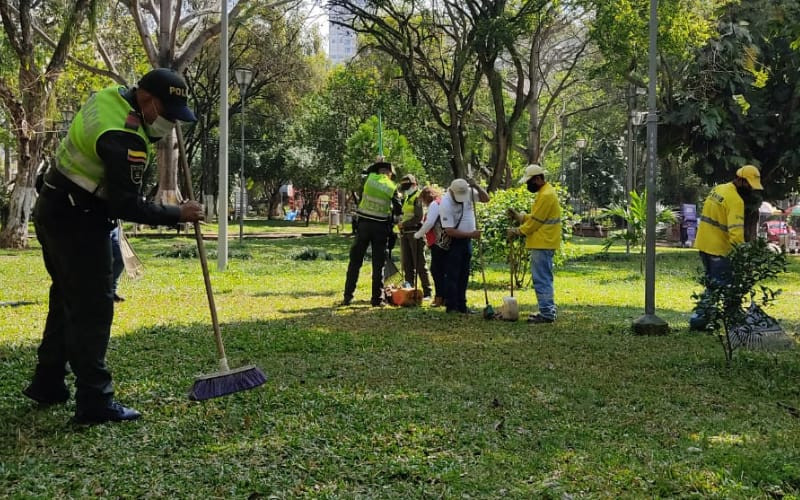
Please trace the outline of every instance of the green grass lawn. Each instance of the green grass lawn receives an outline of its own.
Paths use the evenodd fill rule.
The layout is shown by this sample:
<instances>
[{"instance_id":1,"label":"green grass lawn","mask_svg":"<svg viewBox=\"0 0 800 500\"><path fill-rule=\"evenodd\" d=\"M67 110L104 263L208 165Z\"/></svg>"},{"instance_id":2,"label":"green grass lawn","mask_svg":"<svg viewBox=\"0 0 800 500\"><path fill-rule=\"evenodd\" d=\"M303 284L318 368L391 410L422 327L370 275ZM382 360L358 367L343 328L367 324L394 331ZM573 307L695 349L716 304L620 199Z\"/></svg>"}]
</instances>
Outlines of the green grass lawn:
<instances>
[{"instance_id":1,"label":"green grass lawn","mask_svg":"<svg viewBox=\"0 0 800 500\"><path fill-rule=\"evenodd\" d=\"M246 235L272 235L295 236L316 234L320 235L332 233L337 234L336 228L329 228L327 222L310 222L308 226L302 221L269 220L262 218L248 218L243 221L242 228L242 233ZM188 227L189 234L194 235L192 226L188 225L180 230L160 227L152 228L145 225L138 225L134 231L134 224L125 223L123 227L127 235L142 235L167 237L185 235ZM216 236L219 230L219 224L215 221L202 224L202 229L204 234ZM227 231L230 238L236 238L239 234L239 220L229 220L227 226ZM339 226L341 233L350 232L350 223ZM31 223L30 230L32 235L34 230Z\"/></svg>"},{"instance_id":2,"label":"green grass lawn","mask_svg":"<svg viewBox=\"0 0 800 500\"><path fill-rule=\"evenodd\" d=\"M200 266L196 260L155 257L177 243L192 244L189 238L132 238L132 243L147 267L139 281L123 280L120 293L128 299L117 307L108 359L115 378L118 399L144 412L137 422L75 429L68 423L75 403L39 411L19 393L30 377L47 308L48 281L37 246L22 252L0 251L0 301L29 301L33 304L0 308L0 498L102 498L421 498L623 498L666 497L767 498L800 496L800 419L792 409L800 407L800 355L796 350L776 355L738 351L730 368L715 337L688 333L687 324L699 261L694 250L658 248L657 314L670 323L672 334L662 337L631 336L630 322L643 313L644 287L637 259L617 251L602 259L598 240L577 240L576 255L556 272L557 323L537 326L450 315L434 308L369 308L369 263L364 265L353 307L340 308L350 238L326 235L301 239L250 239L238 253L250 253L251 259L231 258L227 272L211 271L230 364L256 363L270 378L262 388L200 403L186 400L195 375L215 371L215 355ZM791 257L790 272L773 285L785 290L770 310L792 334L800 328L800 258ZM507 270L497 262L487 272L490 302L498 308L507 292ZM303 245L326 251L333 259L305 261L290 258ZM484 306L479 272L470 284L469 300L477 310ZM536 298L531 288L516 292L524 316L533 310Z\"/></svg>"}]
</instances>

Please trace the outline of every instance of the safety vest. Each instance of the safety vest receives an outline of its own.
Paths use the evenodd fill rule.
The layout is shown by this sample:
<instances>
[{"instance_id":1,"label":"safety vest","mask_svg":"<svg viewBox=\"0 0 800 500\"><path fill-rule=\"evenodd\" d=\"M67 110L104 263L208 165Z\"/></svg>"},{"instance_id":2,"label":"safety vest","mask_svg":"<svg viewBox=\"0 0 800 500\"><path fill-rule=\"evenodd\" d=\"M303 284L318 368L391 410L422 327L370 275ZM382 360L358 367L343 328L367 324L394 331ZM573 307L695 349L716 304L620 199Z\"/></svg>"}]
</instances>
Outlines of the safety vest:
<instances>
[{"instance_id":1,"label":"safety vest","mask_svg":"<svg viewBox=\"0 0 800 500\"><path fill-rule=\"evenodd\" d=\"M391 214L392 205L391 201L397 186L390 178L385 175L377 173L370 173L365 183L361 200L358 207L358 214L370 218L381 220L388 220Z\"/></svg>"},{"instance_id":2,"label":"safety vest","mask_svg":"<svg viewBox=\"0 0 800 500\"><path fill-rule=\"evenodd\" d=\"M138 125L136 129L126 127L126 121L133 107L120 95L125 87L111 86L93 94L77 114L70 127L67 136L60 144L57 151L57 167L59 171L77 185L99 197L105 199L105 194L102 185L105 175L105 165L97 153L96 143L103 134L110 131L120 131L134 134L142 138L147 148L148 161L152 154L149 140L142 126Z\"/></svg>"},{"instance_id":3,"label":"safety vest","mask_svg":"<svg viewBox=\"0 0 800 500\"><path fill-rule=\"evenodd\" d=\"M410 220L414 217L415 213L415 203L421 191L415 188L415 189L411 194L406 196L402 206L402 217L401 222L406 222Z\"/></svg>"},{"instance_id":4,"label":"safety vest","mask_svg":"<svg viewBox=\"0 0 800 500\"><path fill-rule=\"evenodd\" d=\"M538 192L532 206L530 214L525 215L523 222L520 227L520 231L526 235L526 249L553 250L560 248L562 237L561 209L555 189L549 183L545 183Z\"/></svg>"},{"instance_id":5,"label":"safety vest","mask_svg":"<svg viewBox=\"0 0 800 500\"><path fill-rule=\"evenodd\" d=\"M704 202L694 246L699 250L708 254L718 256L726 256L732 249L732 245L744 243L744 203L733 183L726 183L716 186L712 190Z\"/></svg>"}]
</instances>

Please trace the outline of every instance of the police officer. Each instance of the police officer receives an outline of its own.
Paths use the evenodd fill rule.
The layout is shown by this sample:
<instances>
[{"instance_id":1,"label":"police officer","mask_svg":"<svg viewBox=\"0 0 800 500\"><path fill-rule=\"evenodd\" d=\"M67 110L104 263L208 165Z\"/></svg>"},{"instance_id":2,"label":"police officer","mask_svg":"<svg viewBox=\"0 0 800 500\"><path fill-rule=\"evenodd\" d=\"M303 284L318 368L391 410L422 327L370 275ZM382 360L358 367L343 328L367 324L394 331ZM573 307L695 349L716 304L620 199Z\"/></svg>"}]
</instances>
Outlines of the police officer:
<instances>
[{"instance_id":1,"label":"police officer","mask_svg":"<svg viewBox=\"0 0 800 500\"><path fill-rule=\"evenodd\" d=\"M41 405L64 403L71 397L65 382L67 362L75 374L76 412L73 421L79 424L134 420L141 414L115 401L111 375L105 361L113 314L111 229L116 218L153 225L173 225L179 222L195 222L203 219L202 205L193 201L180 205L164 205L144 201L140 194L144 170L153 154L151 144L164 137L171 137L176 121L193 122L197 119L187 105L187 84L180 74L170 69L160 68L147 73L134 88L111 86L93 94L75 117L65 138L58 147L56 165L45 175L41 193L33 210L37 237L42 247L45 266L52 279L49 297L49 310L38 354L38 361L32 381L22 392Z\"/></svg>"},{"instance_id":2,"label":"police officer","mask_svg":"<svg viewBox=\"0 0 800 500\"><path fill-rule=\"evenodd\" d=\"M363 190L362 196L356 212L358 230L350 250L348 267L342 305L349 305L352 300L367 247L371 247L372 259L372 279L371 306L378 307L385 305L384 296L383 269L386 258L386 252L393 225L393 201L395 197L396 185L393 180L394 169L391 163L380 160L371 166Z\"/></svg>"},{"instance_id":3,"label":"police officer","mask_svg":"<svg viewBox=\"0 0 800 500\"><path fill-rule=\"evenodd\" d=\"M411 174L407 174L400 179L399 188L404 197L402 208L402 216L398 227L400 234L401 256L405 282L415 284L415 277L419 277L423 290L423 298L430 298L431 294L430 280L426 264L424 250L425 242L414 237L415 232L422 227L423 209L422 201L419 197L420 193L415 176Z\"/></svg>"},{"instance_id":4,"label":"police officer","mask_svg":"<svg viewBox=\"0 0 800 500\"><path fill-rule=\"evenodd\" d=\"M744 243L744 214L745 202L752 199L755 191L763 191L758 168L752 165L745 165L737 170L735 179L731 182L714 187L704 202L694 246L698 249L708 283L715 285L723 285L729 282L731 269L728 256L734 245ZM689 325L691 330L705 330L707 326L707 319L695 311L690 318Z\"/></svg>"}]
</instances>

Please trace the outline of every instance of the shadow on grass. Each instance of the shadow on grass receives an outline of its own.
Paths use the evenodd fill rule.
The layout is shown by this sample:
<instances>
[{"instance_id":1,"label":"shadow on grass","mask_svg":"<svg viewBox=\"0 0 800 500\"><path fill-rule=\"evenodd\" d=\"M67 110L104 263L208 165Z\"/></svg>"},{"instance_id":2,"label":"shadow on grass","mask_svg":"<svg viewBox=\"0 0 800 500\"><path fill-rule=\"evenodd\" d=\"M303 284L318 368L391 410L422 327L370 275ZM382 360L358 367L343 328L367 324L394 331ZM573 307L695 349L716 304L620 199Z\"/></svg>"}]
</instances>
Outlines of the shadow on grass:
<instances>
[{"instance_id":1,"label":"shadow on grass","mask_svg":"<svg viewBox=\"0 0 800 500\"><path fill-rule=\"evenodd\" d=\"M270 289L272 290L259 292L249 295L255 297L260 297L262 298L267 297L284 296L288 298L297 298L318 297L322 296L329 297L340 295L342 292L328 291L296 291L289 290L283 291Z\"/></svg>"},{"instance_id":2,"label":"shadow on grass","mask_svg":"<svg viewBox=\"0 0 800 500\"><path fill-rule=\"evenodd\" d=\"M21 301L4 301L0 302L0 308L5 307L13 308L30 305L34 305L38 303L34 301L27 301L23 300Z\"/></svg>"},{"instance_id":3,"label":"shadow on grass","mask_svg":"<svg viewBox=\"0 0 800 500\"><path fill-rule=\"evenodd\" d=\"M708 488L719 488L730 481L752 493L775 481L796 492L797 473L779 466L800 460L796 423L776 402L796 400L800 364L759 354L742 353L728 370L714 338L680 333L664 337L628 336L630 320L642 312L634 308L565 306L552 326L482 320L480 316L449 315L435 308L374 308L357 305L345 308L322 306L286 310L294 315L286 319L224 323L222 330L231 367L255 363L270 377L263 387L200 403L185 398L195 375L217 369L210 325L201 323L157 325L114 335L108 352L120 400L145 412L142 421L65 433L73 404L34 412L21 394L35 356L34 346L2 346L4 374L0 407L4 489L13 496L32 492L81 492L81 473L45 474L50 464L70 464L75 453L108 495L131 496L159 491L167 496L214 495L223 490L234 496L313 492L323 484L337 484L337 495L417 496L474 494L493 497L510 486L522 497L578 492L594 495L677 496L698 491L694 478L712 471L721 477ZM652 479L651 483L608 480L623 472ZM713 439L740 435L731 447ZM708 449L700 462L690 448ZM207 473L224 463L225 473ZM663 311L666 316L681 316L683 311ZM769 422L768 426L752 426L747 422Z\"/></svg>"}]
</instances>

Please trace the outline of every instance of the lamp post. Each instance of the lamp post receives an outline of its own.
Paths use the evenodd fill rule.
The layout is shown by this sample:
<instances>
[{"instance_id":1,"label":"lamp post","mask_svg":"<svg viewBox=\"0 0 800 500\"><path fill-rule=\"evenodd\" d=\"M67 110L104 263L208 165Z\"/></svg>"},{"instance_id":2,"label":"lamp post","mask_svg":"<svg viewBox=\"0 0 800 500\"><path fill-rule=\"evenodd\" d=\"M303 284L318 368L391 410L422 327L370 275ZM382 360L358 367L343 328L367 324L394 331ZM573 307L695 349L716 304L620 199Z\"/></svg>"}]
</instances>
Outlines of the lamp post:
<instances>
[{"instance_id":1,"label":"lamp post","mask_svg":"<svg viewBox=\"0 0 800 500\"><path fill-rule=\"evenodd\" d=\"M228 256L228 132L228 100L229 64L228 7L227 2L219 0L221 14L220 21L220 71L219 78L220 82L219 163L218 176L219 180L218 205L218 271L226 271Z\"/></svg>"},{"instance_id":2,"label":"lamp post","mask_svg":"<svg viewBox=\"0 0 800 500\"><path fill-rule=\"evenodd\" d=\"M75 114L74 110L70 108L65 108L60 111L63 120L60 123L58 132L59 140L67 135L70 125L74 118Z\"/></svg>"},{"instance_id":3,"label":"lamp post","mask_svg":"<svg viewBox=\"0 0 800 500\"><path fill-rule=\"evenodd\" d=\"M626 177L626 204L630 212L631 199L630 193L635 190L635 175L637 159L637 142L636 137L640 126L644 124L648 113L643 111L638 111L634 109L629 113L628 144L628 161ZM626 254L630 253L630 237L626 241ZM630 235L634 230L628 222L626 232Z\"/></svg>"},{"instance_id":4,"label":"lamp post","mask_svg":"<svg viewBox=\"0 0 800 500\"><path fill-rule=\"evenodd\" d=\"M583 213L583 204L582 195L583 191L582 176L582 169L583 151L587 144L586 139L582 138L576 139L576 146L579 151L579 182L578 191L579 209L579 213L582 219Z\"/></svg>"},{"instance_id":5,"label":"lamp post","mask_svg":"<svg viewBox=\"0 0 800 500\"><path fill-rule=\"evenodd\" d=\"M236 68L234 71L236 81L239 87L242 100L241 120L241 141L240 164L239 181L240 179L239 206L239 238L240 244L243 240L243 220L245 209L245 188L244 167L245 145L245 112L246 96L248 87L252 81L253 74L251 70L246 68Z\"/></svg>"},{"instance_id":6,"label":"lamp post","mask_svg":"<svg viewBox=\"0 0 800 500\"><path fill-rule=\"evenodd\" d=\"M657 45L656 41L658 24L657 11L657 0L650 0L649 43L649 70L647 130L647 145L648 159L646 175L647 208L645 260L645 314L633 321L633 329L636 334L643 335L666 335L669 331L669 324L655 314L655 229L656 225L655 188L655 183L657 156L657 109L656 105L657 77Z\"/></svg>"},{"instance_id":7,"label":"lamp post","mask_svg":"<svg viewBox=\"0 0 800 500\"><path fill-rule=\"evenodd\" d=\"M645 112L636 111L637 101L637 96L646 94L646 89L641 87L635 87L631 84L628 88L628 109L627 132L627 161L626 182L625 201L629 211L631 201L630 194L634 189L635 168L636 154L636 142L634 137L636 133L638 126L642 125L646 116ZM628 222L626 231L629 237L626 240L626 255L630 252L630 235L633 229Z\"/></svg>"}]
</instances>

